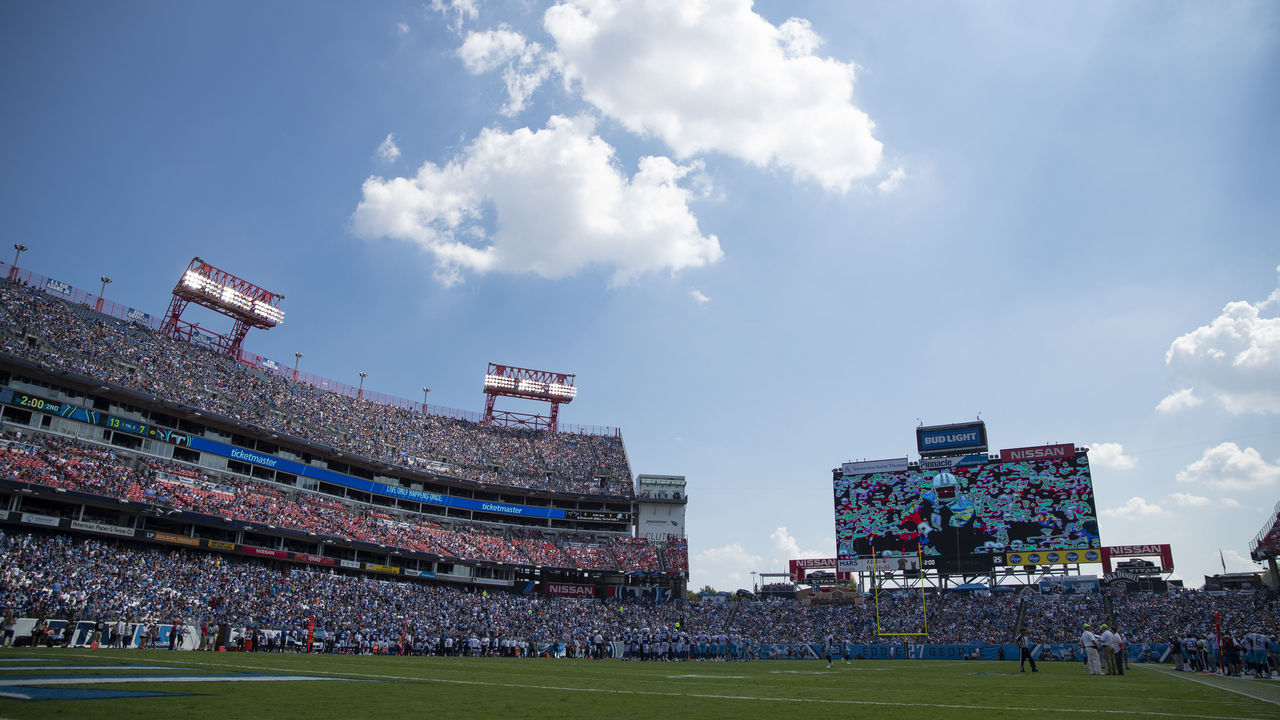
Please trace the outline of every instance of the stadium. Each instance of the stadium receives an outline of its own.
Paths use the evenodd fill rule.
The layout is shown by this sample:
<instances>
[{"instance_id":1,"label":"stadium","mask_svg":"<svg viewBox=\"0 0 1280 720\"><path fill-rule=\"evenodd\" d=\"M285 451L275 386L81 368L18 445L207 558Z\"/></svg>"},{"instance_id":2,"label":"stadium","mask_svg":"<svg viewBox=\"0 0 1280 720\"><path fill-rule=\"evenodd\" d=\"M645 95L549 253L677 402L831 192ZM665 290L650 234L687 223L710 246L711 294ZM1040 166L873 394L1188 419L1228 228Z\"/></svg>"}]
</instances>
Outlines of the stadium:
<instances>
[{"instance_id":1,"label":"stadium","mask_svg":"<svg viewBox=\"0 0 1280 720\"><path fill-rule=\"evenodd\" d=\"M72 704L74 712L107 713L122 698L182 698L216 668L220 714L263 697L229 684L235 673L325 681L434 682L464 696L477 681L501 694L604 692L590 673L591 662L700 662L697 683L750 680L758 702L803 702L827 690L766 687L802 659L818 673L912 660L938 661L940 682L968 683L967 660L1008 668L1021 656L1015 635L1034 637L1029 659L1067 683L1087 675L1079 618L1124 628L1119 667L1153 666L1216 677L1270 673L1276 660L1275 519L1257 535L1252 554L1272 563L1272 578L1219 576L1202 592L1165 580L1174 566L1169 545L1106 547L1093 505L1087 451L1067 444L988 453L984 423L918 428L921 457L844 464L832 471L839 554L830 560L796 560L780 580L727 599L689 594L684 478L633 473L620 430L564 425L557 410L576 396L573 376L490 363L484 375L485 412L477 414L425 404L383 395L298 371L242 347L250 327L269 329L283 318L278 297L198 258L179 276L167 314L155 316L14 265L4 265L0 395L4 424L0 475L5 553L0 568L7 658L16 672L75 657L84 675L12 676L2 697ZM645 690L654 670L620 671L639 687L615 690L656 708L672 702L732 703L743 691ZM178 676L133 675L119 687L101 687L138 651ZM233 329L225 334L183 319L190 301L224 315ZM893 685L822 701L892 707ZM551 406L547 415L498 410L497 403L513 396ZM952 709L989 714L1003 706L974 701ZM1274 716L1259 695L1249 712ZM966 439L942 448L930 436ZM1131 670L1157 686L1165 677ZM1104 564L1104 578L1080 569Z\"/></svg>"}]
</instances>

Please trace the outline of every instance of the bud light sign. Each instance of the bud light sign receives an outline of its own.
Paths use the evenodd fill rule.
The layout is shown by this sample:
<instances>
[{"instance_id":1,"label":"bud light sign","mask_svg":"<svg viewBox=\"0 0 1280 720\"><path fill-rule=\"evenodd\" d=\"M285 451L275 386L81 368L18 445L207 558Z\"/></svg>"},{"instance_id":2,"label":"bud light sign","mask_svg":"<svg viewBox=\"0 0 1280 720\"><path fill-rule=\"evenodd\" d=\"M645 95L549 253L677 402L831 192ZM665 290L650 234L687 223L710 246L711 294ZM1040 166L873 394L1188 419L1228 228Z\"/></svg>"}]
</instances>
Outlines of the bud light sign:
<instances>
[{"instance_id":1,"label":"bud light sign","mask_svg":"<svg viewBox=\"0 0 1280 720\"><path fill-rule=\"evenodd\" d=\"M917 437L918 451L922 457L945 455L958 455L972 453L985 453L988 447L985 423L981 421L976 422L936 426L922 426L917 428Z\"/></svg>"}]
</instances>

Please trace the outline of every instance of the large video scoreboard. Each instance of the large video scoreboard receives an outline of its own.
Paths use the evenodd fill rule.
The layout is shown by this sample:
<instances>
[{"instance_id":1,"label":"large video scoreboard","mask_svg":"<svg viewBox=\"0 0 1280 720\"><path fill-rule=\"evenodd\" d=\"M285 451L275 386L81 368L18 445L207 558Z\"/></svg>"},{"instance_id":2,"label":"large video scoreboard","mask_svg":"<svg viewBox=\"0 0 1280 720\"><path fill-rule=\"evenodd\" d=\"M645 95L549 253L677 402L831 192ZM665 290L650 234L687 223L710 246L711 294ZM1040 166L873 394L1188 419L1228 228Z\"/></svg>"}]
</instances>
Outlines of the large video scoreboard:
<instances>
[{"instance_id":1,"label":"large video scoreboard","mask_svg":"<svg viewBox=\"0 0 1280 720\"><path fill-rule=\"evenodd\" d=\"M846 561L873 556L922 555L927 569L973 571L1004 564L1008 554L1035 551L1064 551L1100 548L1096 510L1087 454L1068 452L1061 457L1027 457L929 469L915 467L862 474L837 474L833 481L838 559Z\"/></svg>"}]
</instances>

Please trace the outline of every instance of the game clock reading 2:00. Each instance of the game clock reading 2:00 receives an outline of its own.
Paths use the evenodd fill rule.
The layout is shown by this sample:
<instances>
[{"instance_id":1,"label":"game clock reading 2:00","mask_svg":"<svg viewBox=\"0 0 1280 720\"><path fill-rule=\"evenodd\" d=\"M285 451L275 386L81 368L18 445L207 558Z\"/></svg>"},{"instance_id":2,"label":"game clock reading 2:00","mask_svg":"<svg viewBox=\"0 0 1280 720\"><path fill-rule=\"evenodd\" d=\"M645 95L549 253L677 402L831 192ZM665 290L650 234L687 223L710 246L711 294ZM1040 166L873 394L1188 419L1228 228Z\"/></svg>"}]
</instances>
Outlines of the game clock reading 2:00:
<instances>
[{"instance_id":1,"label":"game clock reading 2:00","mask_svg":"<svg viewBox=\"0 0 1280 720\"><path fill-rule=\"evenodd\" d=\"M1087 457L1083 454L1068 458L991 463L933 470L911 469L903 471L844 476L834 481L834 494L838 555L842 558L865 557L875 554L914 554L950 558L978 555L994 555L1025 550L1062 550L1100 547L1096 510Z\"/></svg>"},{"instance_id":2,"label":"game clock reading 2:00","mask_svg":"<svg viewBox=\"0 0 1280 720\"><path fill-rule=\"evenodd\" d=\"M105 427L143 437L158 439L171 444L186 445L188 436L184 434L65 403L61 403L21 392L5 387L0 390L0 403L45 413L89 424Z\"/></svg>"}]
</instances>

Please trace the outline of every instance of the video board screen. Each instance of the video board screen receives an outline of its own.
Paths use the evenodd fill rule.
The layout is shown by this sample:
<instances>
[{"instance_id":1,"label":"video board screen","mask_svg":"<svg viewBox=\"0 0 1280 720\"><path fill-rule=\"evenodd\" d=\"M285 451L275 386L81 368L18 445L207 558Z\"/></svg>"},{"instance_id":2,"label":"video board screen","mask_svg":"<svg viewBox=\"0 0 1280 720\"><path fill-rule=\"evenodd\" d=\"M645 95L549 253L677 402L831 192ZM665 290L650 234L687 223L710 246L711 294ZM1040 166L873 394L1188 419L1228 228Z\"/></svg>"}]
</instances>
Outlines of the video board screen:
<instances>
[{"instance_id":1,"label":"video board screen","mask_svg":"<svg viewBox=\"0 0 1280 720\"><path fill-rule=\"evenodd\" d=\"M1094 496L1087 455L1063 458L990 463L931 470L919 469L837 477L833 483L838 557L845 558L917 553L945 558L979 555L997 555L1011 551L1098 548L1100 544Z\"/></svg>"}]
</instances>

